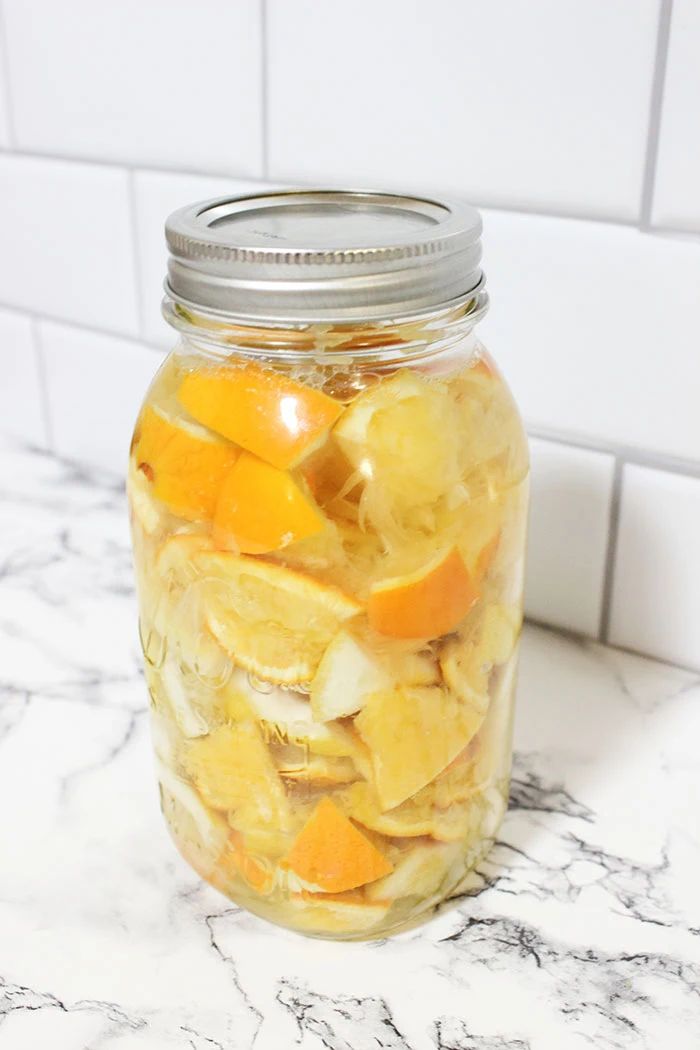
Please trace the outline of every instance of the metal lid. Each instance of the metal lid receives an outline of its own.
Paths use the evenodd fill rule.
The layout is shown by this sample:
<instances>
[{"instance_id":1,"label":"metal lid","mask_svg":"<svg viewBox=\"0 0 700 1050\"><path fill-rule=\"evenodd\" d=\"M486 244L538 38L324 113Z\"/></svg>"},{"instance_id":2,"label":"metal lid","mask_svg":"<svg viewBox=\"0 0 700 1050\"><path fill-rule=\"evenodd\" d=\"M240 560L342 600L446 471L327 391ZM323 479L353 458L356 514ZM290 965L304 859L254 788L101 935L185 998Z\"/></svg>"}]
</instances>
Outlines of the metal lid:
<instances>
[{"instance_id":1,"label":"metal lid","mask_svg":"<svg viewBox=\"0 0 700 1050\"><path fill-rule=\"evenodd\" d=\"M336 190L294 190L198 202L174 212L166 221L166 238L170 252L166 292L176 301L192 309L257 322L356 321L403 316L458 303L473 297L484 282L480 267L482 221L476 209L457 201L434 200L389 193Z\"/></svg>"}]
</instances>

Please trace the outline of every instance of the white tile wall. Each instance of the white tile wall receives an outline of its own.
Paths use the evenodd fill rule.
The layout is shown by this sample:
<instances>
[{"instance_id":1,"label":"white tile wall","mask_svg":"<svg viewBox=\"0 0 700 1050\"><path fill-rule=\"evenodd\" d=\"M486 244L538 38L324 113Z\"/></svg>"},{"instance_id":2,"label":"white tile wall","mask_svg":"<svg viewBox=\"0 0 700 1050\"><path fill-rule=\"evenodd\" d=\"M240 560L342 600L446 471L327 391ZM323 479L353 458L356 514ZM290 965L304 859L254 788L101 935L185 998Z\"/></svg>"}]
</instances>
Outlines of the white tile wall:
<instances>
[{"instance_id":1,"label":"white tile wall","mask_svg":"<svg viewBox=\"0 0 700 1050\"><path fill-rule=\"evenodd\" d=\"M639 211L659 0L488 0L382 0L354 0L351 10L337 2L272 0L268 3L270 140L271 173L276 177L401 186L458 193L482 203L636 219Z\"/></svg>"},{"instance_id":2,"label":"white tile wall","mask_svg":"<svg viewBox=\"0 0 700 1050\"><path fill-rule=\"evenodd\" d=\"M260 0L146 0L102 0L3 0L9 48L16 134L19 147L29 150L147 165L254 175L260 174L262 158Z\"/></svg>"},{"instance_id":3,"label":"white tile wall","mask_svg":"<svg viewBox=\"0 0 700 1050\"><path fill-rule=\"evenodd\" d=\"M688 663L700 664L699 611L694 588L700 455L700 291L700 17L696 0L382 0L325 0L101 0L0 0L0 429L121 473L137 405L170 337L159 313L165 256L161 223L172 209L194 199L260 187L260 180L369 184L457 195L491 207L485 214L484 261L493 306L482 331L509 378L533 433L533 504L526 607L533 618ZM616 527L623 464L626 471L618 531Z\"/></svg>"},{"instance_id":4,"label":"white tile wall","mask_svg":"<svg viewBox=\"0 0 700 1050\"><path fill-rule=\"evenodd\" d=\"M136 288L126 173L116 169L0 154L0 303L88 325L94 325L133 335L137 334Z\"/></svg>"},{"instance_id":5,"label":"white tile wall","mask_svg":"<svg viewBox=\"0 0 700 1050\"><path fill-rule=\"evenodd\" d=\"M230 193L259 192L265 184L238 180L155 172L142 172L135 175L134 182L139 268L143 304L142 335L150 342L167 347L173 344L174 334L162 318L160 309L167 258L163 227L165 218L182 204Z\"/></svg>"},{"instance_id":6,"label":"white tile wall","mask_svg":"<svg viewBox=\"0 0 700 1050\"><path fill-rule=\"evenodd\" d=\"M653 222L662 226L700 231L700 5L697 0L674 0L673 7L666 79L663 102L653 213Z\"/></svg>"},{"instance_id":7,"label":"white tile wall","mask_svg":"<svg viewBox=\"0 0 700 1050\"><path fill-rule=\"evenodd\" d=\"M536 620L595 637L599 634L602 609L613 484L614 456L531 438L531 508L526 576L526 614Z\"/></svg>"},{"instance_id":8,"label":"white tile wall","mask_svg":"<svg viewBox=\"0 0 700 1050\"><path fill-rule=\"evenodd\" d=\"M49 410L54 449L59 455L87 462L122 475L125 469L131 435L141 402L163 357L161 353L137 343L79 330L69 326L47 322L39 325L40 341L47 373Z\"/></svg>"},{"instance_id":9,"label":"white tile wall","mask_svg":"<svg viewBox=\"0 0 700 1050\"><path fill-rule=\"evenodd\" d=\"M700 461L700 425L697 418L700 381L700 240L661 238L621 226L484 211L484 262L492 304L483 328L483 337L503 366L527 420L534 427L568 433L585 442L590 439Z\"/></svg>"},{"instance_id":10,"label":"white tile wall","mask_svg":"<svg viewBox=\"0 0 700 1050\"><path fill-rule=\"evenodd\" d=\"M32 323L27 317L0 309L0 373L2 377L0 384L0 416L3 431L38 446L46 445L47 437L42 399L42 390L38 352L32 332Z\"/></svg>"},{"instance_id":11,"label":"white tile wall","mask_svg":"<svg viewBox=\"0 0 700 1050\"><path fill-rule=\"evenodd\" d=\"M628 466L624 470L610 628L610 638L613 643L645 652L669 661L700 668L700 478L687 477L637 466Z\"/></svg>"}]
</instances>

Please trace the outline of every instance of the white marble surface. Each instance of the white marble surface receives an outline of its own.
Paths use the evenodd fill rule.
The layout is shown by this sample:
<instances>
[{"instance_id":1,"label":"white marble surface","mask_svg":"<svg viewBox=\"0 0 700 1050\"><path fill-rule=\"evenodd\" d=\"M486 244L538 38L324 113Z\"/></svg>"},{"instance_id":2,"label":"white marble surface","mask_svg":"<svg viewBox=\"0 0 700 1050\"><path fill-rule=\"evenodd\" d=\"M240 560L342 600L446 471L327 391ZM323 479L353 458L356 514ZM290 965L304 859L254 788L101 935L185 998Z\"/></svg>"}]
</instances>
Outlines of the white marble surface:
<instances>
[{"instance_id":1,"label":"white marble surface","mask_svg":"<svg viewBox=\"0 0 700 1050\"><path fill-rule=\"evenodd\" d=\"M523 651L512 803L495 849L481 868L474 892L421 929L370 945L310 941L254 920L200 882L174 851L160 818L149 750L145 689L141 678L124 499L118 484L46 456L5 444L0 455L0 688L0 1050L289 1050L575 1050L592 1047L696 1050L700 1044L700 679L686 672L542 630L527 629Z\"/></svg>"}]
</instances>

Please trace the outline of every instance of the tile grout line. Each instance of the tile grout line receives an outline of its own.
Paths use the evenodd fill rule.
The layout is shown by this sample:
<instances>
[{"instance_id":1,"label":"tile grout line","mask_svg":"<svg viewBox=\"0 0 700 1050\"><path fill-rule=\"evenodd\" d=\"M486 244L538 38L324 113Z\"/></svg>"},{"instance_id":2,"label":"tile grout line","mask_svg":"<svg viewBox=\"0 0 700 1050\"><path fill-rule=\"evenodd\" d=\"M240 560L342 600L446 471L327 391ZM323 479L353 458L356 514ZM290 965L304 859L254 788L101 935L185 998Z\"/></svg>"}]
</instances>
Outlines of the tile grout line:
<instances>
[{"instance_id":1,"label":"tile grout line","mask_svg":"<svg viewBox=\"0 0 700 1050\"><path fill-rule=\"evenodd\" d=\"M16 147L17 141L14 114L13 94L10 76L9 43L5 13L2 0L0 0L0 67L2 67L2 80L5 91L7 128L11 147Z\"/></svg>"},{"instance_id":2,"label":"tile grout line","mask_svg":"<svg viewBox=\"0 0 700 1050\"><path fill-rule=\"evenodd\" d=\"M112 339L119 339L140 345L151 351L162 353L168 352L165 347L149 341L136 334L102 328L98 326L48 313L41 311L32 311L0 301L0 309L13 313L39 323L49 323L82 331Z\"/></svg>"},{"instance_id":3,"label":"tile grout line","mask_svg":"<svg viewBox=\"0 0 700 1050\"><path fill-rule=\"evenodd\" d=\"M467 202L478 209L489 211L498 211L509 215L535 217L549 219L558 219L568 221L590 222L605 226L613 225L622 227L626 229L638 229L637 218L631 218L613 217L609 215L552 209L540 210L536 205L527 205L517 206L502 202L469 196Z\"/></svg>"},{"instance_id":4,"label":"tile grout line","mask_svg":"<svg viewBox=\"0 0 700 1050\"><path fill-rule=\"evenodd\" d=\"M65 154L27 147L19 149L9 149L0 147L0 157L6 156L18 159L41 160L52 162L120 170L167 175L209 178L224 178L238 181L253 182L263 182L262 177L256 174L233 172L222 169L203 168L199 169L159 166L155 164L139 163L122 159L105 159L93 155L73 154Z\"/></svg>"},{"instance_id":5,"label":"tile grout line","mask_svg":"<svg viewBox=\"0 0 700 1050\"><path fill-rule=\"evenodd\" d=\"M304 180L282 177L272 179L269 174L269 140L267 87L266 83L263 119L263 163L265 175L206 169L177 168L135 163L124 160L107 160L93 156L67 155L25 148L15 149L0 148L0 157L46 161L87 166L104 167L136 173L143 172L166 176L170 175L197 178L222 178L243 182L296 186L317 185L318 180ZM516 207L507 203L470 197L469 200L475 207L490 211L497 211L509 215L587 223L605 226L615 226L625 229L640 230L639 219L617 218L601 214L556 210L541 210L534 205ZM643 228L641 232L664 236L679 236L694 243L700 240L700 231L670 227L658 228Z\"/></svg>"},{"instance_id":6,"label":"tile grout line","mask_svg":"<svg viewBox=\"0 0 700 1050\"><path fill-rule=\"evenodd\" d=\"M46 446L51 452L55 452L52 415L50 406L48 377L38 318L31 316L30 321L30 328L39 383L39 394L41 402L41 408Z\"/></svg>"},{"instance_id":7,"label":"tile grout line","mask_svg":"<svg viewBox=\"0 0 700 1050\"><path fill-rule=\"evenodd\" d=\"M649 107L647 138L642 189L640 203L640 229L644 232L650 230L653 205L653 200L658 162L663 103L673 7L673 0L661 0L657 32L657 39Z\"/></svg>"},{"instance_id":8,"label":"tile grout line","mask_svg":"<svg viewBox=\"0 0 700 1050\"><path fill-rule=\"evenodd\" d=\"M700 228L695 230L678 228L657 223L647 229L640 230L646 235L652 237L671 238L677 241L684 241L692 243L697 243L700 236Z\"/></svg>"},{"instance_id":9,"label":"tile grout line","mask_svg":"<svg viewBox=\"0 0 700 1050\"><path fill-rule=\"evenodd\" d=\"M551 442L579 450L618 457L625 463L688 477L700 478L700 462L653 451L624 445L600 441L592 437L579 439L575 436L564 434L557 431L531 425L525 420L525 426L528 436L533 439Z\"/></svg>"},{"instance_id":10,"label":"tile grout line","mask_svg":"<svg viewBox=\"0 0 700 1050\"><path fill-rule=\"evenodd\" d=\"M138 229L136 199L135 175L133 170L127 170L128 203L130 222L130 237L132 244L132 260L134 271L134 290L139 336L143 336L146 328L146 315L142 281L143 274L140 259Z\"/></svg>"},{"instance_id":11,"label":"tile grout line","mask_svg":"<svg viewBox=\"0 0 700 1050\"><path fill-rule=\"evenodd\" d=\"M625 463L620 457L616 457L614 467L608 529L608 539L604 569L600 619L598 638L604 644L609 644L609 639L612 601L618 544L623 481L623 474Z\"/></svg>"},{"instance_id":12,"label":"tile grout line","mask_svg":"<svg viewBox=\"0 0 700 1050\"><path fill-rule=\"evenodd\" d=\"M526 205L518 206L488 199L446 192L445 196L462 198L474 207L490 211L498 211L511 215L594 223L605 226L617 226L627 229L639 230L638 216L627 218L610 216L609 214L591 213L551 209L540 210L536 205ZM335 179L327 180L311 177L287 177L283 175L271 179L266 175L267 181L272 181L274 185L285 184L302 188L317 188L321 181L332 187L344 188L344 181ZM396 183L384 187L390 192L397 189ZM440 193L439 187L433 187L432 192ZM415 189L419 196L423 190Z\"/></svg>"},{"instance_id":13,"label":"tile grout line","mask_svg":"<svg viewBox=\"0 0 700 1050\"><path fill-rule=\"evenodd\" d=\"M552 634L565 641L580 645L604 645L608 648L622 653L626 653L658 664L685 672L697 677L700 672L700 667L682 663L676 663L669 659L632 646L615 643L602 643L599 639L580 631L575 630L533 617L526 615L522 618L526 624L538 630ZM692 685L697 686L697 681Z\"/></svg>"},{"instance_id":14,"label":"tile grout line","mask_svg":"<svg viewBox=\"0 0 700 1050\"><path fill-rule=\"evenodd\" d=\"M260 0L261 66L261 152L262 178L267 181L269 168L269 119L268 96L268 19L267 0Z\"/></svg>"}]
</instances>

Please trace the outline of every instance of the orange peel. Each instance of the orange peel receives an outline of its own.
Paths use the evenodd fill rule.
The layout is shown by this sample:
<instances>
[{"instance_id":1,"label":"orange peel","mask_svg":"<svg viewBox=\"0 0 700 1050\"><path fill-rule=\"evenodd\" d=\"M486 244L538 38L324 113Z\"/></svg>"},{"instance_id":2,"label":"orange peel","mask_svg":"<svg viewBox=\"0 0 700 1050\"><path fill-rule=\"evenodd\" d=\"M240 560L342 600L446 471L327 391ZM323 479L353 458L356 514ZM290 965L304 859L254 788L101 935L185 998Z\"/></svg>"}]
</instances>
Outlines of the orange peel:
<instances>
[{"instance_id":1,"label":"orange peel","mask_svg":"<svg viewBox=\"0 0 700 1050\"><path fill-rule=\"evenodd\" d=\"M183 764L202 799L213 809L253 815L255 823L265 826L286 827L290 820L289 804L281 781L259 728L250 722L219 726L210 733L189 743L183 757Z\"/></svg>"},{"instance_id":2,"label":"orange peel","mask_svg":"<svg viewBox=\"0 0 700 1050\"><path fill-rule=\"evenodd\" d=\"M449 633L455 629L478 600L479 591L459 552L454 548L439 554L430 562L413 573L380 581L371 586L367 609L370 626L379 633L401 638L435 638Z\"/></svg>"},{"instance_id":3,"label":"orange peel","mask_svg":"<svg viewBox=\"0 0 700 1050\"><path fill-rule=\"evenodd\" d=\"M324 441L329 430L343 411L343 406L327 395L278 372L248 363L196 371L185 376L178 391L178 399L194 419L280 469L287 469L295 466Z\"/></svg>"},{"instance_id":4,"label":"orange peel","mask_svg":"<svg viewBox=\"0 0 700 1050\"><path fill-rule=\"evenodd\" d=\"M471 741L483 722L485 713L462 703L441 687L406 687L378 692L370 696L355 720L356 728L370 752L376 790L382 809L387 810L399 805L435 779Z\"/></svg>"},{"instance_id":5,"label":"orange peel","mask_svg":"<svg viewBox=\"0 0 700 1050\"><path fill-rule=\"evenodd\" d=\"M303 493L290 474L247 452L243 452L224 480L220 490L214 516L212 535L217 546L232 547L243 553L260 554L280 549L320 532L324 526L324 519Z\"/></svg>"},{"instance_id":6,"label":"orange peel","mask_svg":"<svg viewBox=\"0 0 700 1050\"><path fill-rule=\"evenodd\" d=\"M358 830L329 797L325 797L318 804L312 815L302 829L289 852L281 863L312 888L330 893L337 893L354 889L389 874L393 870L393 866L362 832Z\"/></svg>"},{"instance_id":7,"label":"orange peel","mask_svg":"<svg viewBox=\"0 0 700 1050\"><path fill-rule=\"evenodd\" d=\"M342 623L357 615L363 606L340 589L288 568L245 555L202 551L193 556L193 565L202 578L202 585L206 598L204 605L208 628L222 647L239 666L268 681L286 685L311 681L323 654Z\"/></svg>"},{"instance_id":8,"label":"orange peel","mask_svg":"<svg viewBox=\"0 0 700 1050\"><path fill-rule=\"evenodd\" d=\"M209 521L213 517L220 488L224 479L238 457L238 450L228 442L197 424L177 416L171 416L160 407L147 406L137 426L137 435L133 451L135 466L151 483L153 495L174 513L190 521Z\"/></svg>"}]
</instances>

